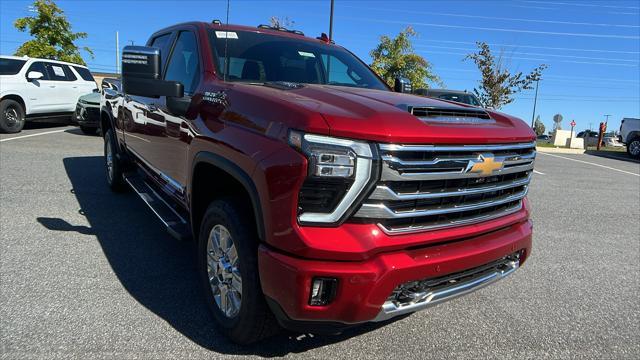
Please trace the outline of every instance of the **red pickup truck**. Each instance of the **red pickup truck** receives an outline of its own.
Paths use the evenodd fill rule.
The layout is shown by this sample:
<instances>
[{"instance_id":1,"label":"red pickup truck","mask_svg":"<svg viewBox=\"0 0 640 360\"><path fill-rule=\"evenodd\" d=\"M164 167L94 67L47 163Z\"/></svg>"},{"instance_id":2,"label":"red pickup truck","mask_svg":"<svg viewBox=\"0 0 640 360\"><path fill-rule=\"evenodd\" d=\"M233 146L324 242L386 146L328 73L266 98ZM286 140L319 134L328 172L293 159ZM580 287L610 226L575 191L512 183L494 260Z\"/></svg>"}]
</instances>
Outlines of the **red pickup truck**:
<instances>
[{"instance_id":1,"label":"red pickup truck","mask_svg":"<svg viewBox=\"0 0 640 360\"><path fill-rule=\"evenodd\" d=\"M525 261L531 252L532 228L526 196L536 154L534 132L519 118L472 106L411 95L409 82L399 78L392 90L356 56L324 37L305 37L301 32L282 29L226 25L216 22L179 24L154 33L145 46L126 46L122 59L122 90L103 93L101 117L107 179L113 191L134 188L176 239L194 239L204 296L218 325L237 343L255 342L281 327L314 333L337 333L347 327L366 322L378 322L420 310L467 293L511 274Z\"/></svg>"}]
</instances>

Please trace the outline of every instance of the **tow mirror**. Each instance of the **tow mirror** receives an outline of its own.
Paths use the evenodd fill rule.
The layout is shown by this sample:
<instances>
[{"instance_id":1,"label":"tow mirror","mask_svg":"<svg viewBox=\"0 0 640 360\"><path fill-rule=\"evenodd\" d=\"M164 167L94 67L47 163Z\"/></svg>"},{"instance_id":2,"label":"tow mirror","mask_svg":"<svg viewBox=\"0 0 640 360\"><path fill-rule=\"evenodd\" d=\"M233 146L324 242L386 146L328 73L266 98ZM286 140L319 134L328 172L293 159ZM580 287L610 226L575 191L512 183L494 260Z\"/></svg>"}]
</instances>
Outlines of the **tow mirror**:
<instances>
[{"instance_id":1,"label":"tow mirror","mask_svg":"<svg viewBox=\"0 0 640 360\"><path fill-rule=\"evenodd\" d=\"M395 92L404 93L411 93L412 91L412 86L410 80L406 78L399 77L395 79L394 86L394 90Z\"/></svg>"},{"instance_id":2,"label":"tow mirror","mask_svg":"<svg viewBox=\"0 0 640 360\"><path fill-rule=\"evenodd\" d=\"M122 62L122 86L125 94L149 97L158 97L162 96L179 98L184 96L184 90L183 85L179 82L162 80L161 67L161 56L160 49L152 47L140 46L127 46L123 49Z\"/></svg>"},{"instance_id":3,"label":"tow mirror","mask_svg":"<svg viewBox=\"0 0 640 360\"><path fill-rule=\"evenodd\" d=\"M32 81L42 79L44 76L45 75L41 72L37 71L30 71L27 75L27 77L28 81Z\"/></svg>"}]
</instances>

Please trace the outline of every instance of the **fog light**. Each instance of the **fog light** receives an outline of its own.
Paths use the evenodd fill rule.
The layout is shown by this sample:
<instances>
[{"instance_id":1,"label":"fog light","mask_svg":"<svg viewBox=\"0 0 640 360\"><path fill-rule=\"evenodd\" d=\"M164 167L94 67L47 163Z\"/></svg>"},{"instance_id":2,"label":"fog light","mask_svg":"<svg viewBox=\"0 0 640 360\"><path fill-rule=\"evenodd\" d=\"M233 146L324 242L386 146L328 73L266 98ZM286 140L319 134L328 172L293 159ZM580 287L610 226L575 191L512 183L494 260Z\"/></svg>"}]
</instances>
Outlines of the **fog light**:
<instances>
[{"instance_id":1,"label":"fog light","mask_svg":"<svg viewBox=\"0 0 640 360\"><path fill-rule=\"evenodd\" d=\"M309 304L313 306L322 306L327 305L335 298L337 287L337 279L333 278L314 278L312 283Z\"/></svg>"}]
</instances>

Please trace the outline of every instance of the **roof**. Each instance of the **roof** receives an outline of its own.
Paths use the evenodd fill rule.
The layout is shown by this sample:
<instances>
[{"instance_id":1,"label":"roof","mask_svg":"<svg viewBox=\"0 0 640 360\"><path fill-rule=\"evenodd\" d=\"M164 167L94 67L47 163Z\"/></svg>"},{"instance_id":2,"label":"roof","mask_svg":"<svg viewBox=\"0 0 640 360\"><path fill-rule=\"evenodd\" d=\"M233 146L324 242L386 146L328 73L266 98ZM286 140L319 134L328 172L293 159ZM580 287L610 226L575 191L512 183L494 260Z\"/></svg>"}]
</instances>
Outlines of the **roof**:
<instances>
[{"instance_id":1,"label":"roof","mask_svg":"<svg viewBox=\"0 0 640 360\"><path fill-rule=\"evenodd\" d=\"M191 22L185 22L172 25L154 32L154 35L176 27L187 25L199 26L203 26L207 29L225 31L243 31L261 33L289 38L309 41L316 42L327 43L316 38L294 33L292 29L287 29L290 31L279 30L272 28L264 28L256 26L251 26L210 22L193 21Z\"/></svg>"},{"instance_id":2,"label":"roof","mask_svg":"<svg viewBox=\"0 0 640 360\"><path fill-rule=\"evenodd\" d=\"M73 66L77 66L87 68L87 66L79 64L68 62L50 59L42 58L33 58L26 56L21 56L23 57L18 56L2 55L0 55L0 58L10 59L21 60L39 60L51 62L60 64L64 64Z\"/></svg>"}]
</instances>

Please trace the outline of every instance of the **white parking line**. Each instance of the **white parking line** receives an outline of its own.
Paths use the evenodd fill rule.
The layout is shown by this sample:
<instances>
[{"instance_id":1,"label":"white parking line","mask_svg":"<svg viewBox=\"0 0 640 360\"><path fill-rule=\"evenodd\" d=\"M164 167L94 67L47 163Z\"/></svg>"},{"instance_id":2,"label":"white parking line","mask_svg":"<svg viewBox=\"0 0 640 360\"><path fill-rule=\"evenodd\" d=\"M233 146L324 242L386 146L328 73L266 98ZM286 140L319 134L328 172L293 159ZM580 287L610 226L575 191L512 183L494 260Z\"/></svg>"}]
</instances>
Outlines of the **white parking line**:
<instances>
[{"instance_id":1,"label":"white parking line","mask_svg":"<svg viewBox=\"0 0 640 360\"><path fill-rule=\"evenodd\" d=\"M576 162L583 163L612 170L627 174L633 175L639 177L640 177L640 174L627 171L618 169L611 167L598 164L590 162L566 157L547 153L543 153L539 152L538 154L560 158Z\"/></svg>"},{"instance_id":2,"label":"white parking line","mask_svg":"<svg viewBox=\"0 0 640 360\"><path fill-rule=\"evenodd\" d=\"M543 175L544 175L546 174L539 171L535 170L532 171L536 174Z\"/></svg>"},{"instance_id":3,"label":"white parking line","mask_svg":"<svg viewBox=\"0 0 640 360\"><path fill-rule=\"evenodd\" d=\"M63 132L69 129L60 129L62 130L57 130L44 132L33 134L26 135L13 137L4 139L0 139L0 142L2 142L26 138L49 134Z\"/></svg>"}]
</instances>

